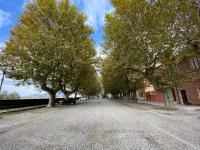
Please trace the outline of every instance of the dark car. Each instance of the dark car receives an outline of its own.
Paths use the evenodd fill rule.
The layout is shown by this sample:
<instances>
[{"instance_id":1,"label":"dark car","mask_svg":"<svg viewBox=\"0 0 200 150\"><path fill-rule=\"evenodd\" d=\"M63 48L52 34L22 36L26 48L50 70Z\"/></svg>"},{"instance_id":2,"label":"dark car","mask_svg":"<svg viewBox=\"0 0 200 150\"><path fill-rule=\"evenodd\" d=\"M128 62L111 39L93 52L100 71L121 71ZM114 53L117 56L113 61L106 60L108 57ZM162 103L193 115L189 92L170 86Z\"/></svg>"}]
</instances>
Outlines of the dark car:
<instances>
[{"instance_id":1,"label":"dark car","mask_svg":"<svg viewBox=\"0 0 200 150\"><path fill-rule=\"evenodd\" d=\"M71 105L71 104L75 105L76 103L76 102L79 98L74 99L76 98L70 98L67 100L64 99L59 101L59 104L62 105Z\"/></svg>"},{"instance_id":2,"label":"dark car","mask_svg":"<svg viewBox=\"0 0 200 150\"><path fill-rule=\"evenodd\" d=\"M76 103L76 99L74 98L70 98L67 100L64 99L59 101L59 104L62 105L71 105L71 104L75 105Z\"/></svg>"}]
</instances>

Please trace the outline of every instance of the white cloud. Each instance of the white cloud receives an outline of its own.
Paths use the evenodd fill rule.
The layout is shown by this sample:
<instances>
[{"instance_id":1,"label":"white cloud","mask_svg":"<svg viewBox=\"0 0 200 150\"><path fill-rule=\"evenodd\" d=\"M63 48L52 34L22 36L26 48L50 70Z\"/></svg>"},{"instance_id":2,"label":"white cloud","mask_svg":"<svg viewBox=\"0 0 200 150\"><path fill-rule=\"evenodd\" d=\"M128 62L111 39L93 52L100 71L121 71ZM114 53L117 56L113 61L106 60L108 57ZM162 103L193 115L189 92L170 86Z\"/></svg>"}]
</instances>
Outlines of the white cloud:
<instances>
[{"instance_id":1,"label":"white cloud","mask_svg":"<svg viewBox=\"0 0 200 150\"><path fill-rule=\"evenodd\" d=\"M96 30L97 30L103 26L104 22L105 14L113 11L113 8L110 3L110 0L70 0L72 4L73 3L76 4L82 12L84 12L88 17L88 21L87 23L91 26ZM24 3L23 7L24 7L26 3ZM61 0L57 0L58 2ZM35 0L30 0L33 1Z\"/></svg>"},{"instance_id":2,"label":"white cloud","mask_svg":"<svg viewBox=\"0 0 200 150\"><path fill-rule=\"evenodd\" d=\"M11 23L10 16L12 15L8 12L6 12L2 10L0 10L0 28L4 25L9 25L7 24Z\"/></svg>"},{"instance_id":3,"label":"white cloud","mask_svg":"<svg viewBox=\"0 0 200 150\"><path fill-rule=\"evenodd\" d=\"M103 46L102 48L101 44L97 44L95 48L97 53L97 57L98 56L104 59L108 56L107 55L103 53Z\"/></svg>"},{"instance_id":4,"label":"white cloud","mask_svg":"<svg viewBox=\"0 0 200 150\"><path fill-rule=\"evenodd\" d=\"M99 56L102 50L102 48L101 44L97 44L95 47L97 53Z\"/></svg>"},{"instance_id":5,"label":"white cloud","mask_svg":"<svg viewBox=\"0 0 200 150\"><path fill-rule=\"evenodd\" d=\"M103 26L104 22L105 14L113 11L113 7L111 5L109 0L71 0L71 2L76 4L80 7L81 11L83 11L88 17L88 21L87 23L93 27L93 28L97 30Z\"/></svg>"}]
</instances>

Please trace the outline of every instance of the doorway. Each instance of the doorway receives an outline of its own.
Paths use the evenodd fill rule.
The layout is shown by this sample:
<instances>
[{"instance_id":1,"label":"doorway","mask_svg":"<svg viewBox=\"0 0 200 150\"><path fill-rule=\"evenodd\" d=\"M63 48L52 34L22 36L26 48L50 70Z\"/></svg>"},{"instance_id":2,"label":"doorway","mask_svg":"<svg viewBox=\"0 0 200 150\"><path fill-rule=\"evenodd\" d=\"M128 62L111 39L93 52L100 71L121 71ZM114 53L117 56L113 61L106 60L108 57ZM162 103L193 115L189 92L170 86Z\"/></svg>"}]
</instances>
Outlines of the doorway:
<instances>
[{"instance_id":1,"label":"doorway","mask_svg":"<svg viewBox=\"0 0 200 150\"><path fill-rule=\"evenodd\" d=\"M175 89L173 87L172 91L174 102L178 101L176 99Z\"/></svg>"},{"instance_id":2,"label":"doorway","mask_svg":"<svg viewBox=\"0 0 200 150\"><path fill-rule=\"evenodd\" d=\"M186 90L181 90L181 94L183 102L185 105L189 105L188 99L187 95Z\"/></svg>"}]
</instances>

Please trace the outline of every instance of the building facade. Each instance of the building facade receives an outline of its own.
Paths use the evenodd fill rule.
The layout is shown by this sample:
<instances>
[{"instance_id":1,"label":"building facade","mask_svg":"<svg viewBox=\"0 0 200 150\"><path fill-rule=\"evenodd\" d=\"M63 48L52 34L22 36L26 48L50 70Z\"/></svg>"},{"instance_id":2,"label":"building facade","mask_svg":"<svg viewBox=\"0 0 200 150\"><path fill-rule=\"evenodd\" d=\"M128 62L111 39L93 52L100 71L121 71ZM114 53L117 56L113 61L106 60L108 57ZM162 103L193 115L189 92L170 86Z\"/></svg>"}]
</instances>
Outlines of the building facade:
<instances>
[{"instance_id":1,"label":"building facade","mask_svg":"<svg viewBox=\"0 0 200 150\"><path fill-rule=\"evenodd\" d=\"M174 97L174 102L179 103L177 104L182 104L189 105L187 104L196 105L200 105L200 55L196 55L196 56L189 60L185 60L180 63L176 66L178 71L189 74L191 77L191 79L183 82L177 87L172 89L173 99ZM148 85L145 90L146 91L137 91L137 98L140 100L142 100L154 102L159 102L163 103L164 101L164 93L161 91L156 91L153 87L152 85Z\"/></svg>"},{"instance_id":2,"label":"building facade","mask_svg":"<svg viewBox=\"0 0 200 150\"><path fill-rule=\"evenodd\" d=\"M200 57L198 54L197 56L192 58L193 59L187 60L186 60L177 65L178 72L179 71L189 73L191 76L192 80L185 81L178 86L176 90L177 96L176 95L177 101L178 103L183 104L189 104L200 105Z\"/></svg>"},{"instance_id":3,"label":"building facade","mask_svg":"<svg viewBox=\"0 0 200 150\"><path fill-rule=\"evenodd\" d=\"M163 103L164 101L164 93L161 91L156 91L153 86L154 85L148 85L144 91L140 90L137 91L137 99L140 100L144 101L157 102Z\"/></svg>"}]
</instances>

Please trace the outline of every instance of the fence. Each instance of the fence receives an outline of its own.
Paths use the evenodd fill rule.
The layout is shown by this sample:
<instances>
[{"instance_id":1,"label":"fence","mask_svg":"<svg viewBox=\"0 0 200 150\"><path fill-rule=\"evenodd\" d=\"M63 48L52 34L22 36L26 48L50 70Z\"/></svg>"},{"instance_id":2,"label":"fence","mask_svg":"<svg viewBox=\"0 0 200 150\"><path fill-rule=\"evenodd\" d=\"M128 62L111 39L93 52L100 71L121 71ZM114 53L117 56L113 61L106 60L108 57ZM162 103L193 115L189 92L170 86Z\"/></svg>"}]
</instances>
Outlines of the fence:
<instances>
[{"instance_id":1,"label":"fence","mask_svg":"<svg viewBox=\"0 0 200 150\"><path fill-rule=\"evenodd\" d=\"M23 107L34 106L43 105L47 105L49 100L50 99L22 99L18 100L0 100L0 109L16 108ZM57 104L60 100L63 100L63 98L57 98L56 101Z\"/></svg>"}]
</instances>

